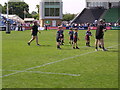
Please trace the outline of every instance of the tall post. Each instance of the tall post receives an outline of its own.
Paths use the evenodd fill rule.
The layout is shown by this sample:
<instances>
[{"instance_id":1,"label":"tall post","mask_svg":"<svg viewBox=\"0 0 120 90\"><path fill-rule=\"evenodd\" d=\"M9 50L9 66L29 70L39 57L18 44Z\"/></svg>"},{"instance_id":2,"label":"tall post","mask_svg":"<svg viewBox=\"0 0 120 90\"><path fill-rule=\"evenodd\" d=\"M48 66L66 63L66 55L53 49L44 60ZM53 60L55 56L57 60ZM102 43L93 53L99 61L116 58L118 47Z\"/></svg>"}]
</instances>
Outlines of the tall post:
<instances>
[{"instance_id":1,"label":"tall post","mask_svg":"<svg viewBox=\"0 0 120 90\"><path fill-rule=\"evenodd\" d=\"M8 5L9 7L8 2L8 0L7 1L7 23L6 30L6 34L10 34L10 27L8 17L9 19L8 14L9 16L9 10Z\"/></svg>"},{"instance_id":2,"label":"tall post","mask_svg":"<svg viewBox=\"0 0 120 90\"><path fill-rule=\"evenodd\" d=\"M24 11L24 20L26 17L26 12L25 7L23 13Z\"/></svg>"}]
</instances>

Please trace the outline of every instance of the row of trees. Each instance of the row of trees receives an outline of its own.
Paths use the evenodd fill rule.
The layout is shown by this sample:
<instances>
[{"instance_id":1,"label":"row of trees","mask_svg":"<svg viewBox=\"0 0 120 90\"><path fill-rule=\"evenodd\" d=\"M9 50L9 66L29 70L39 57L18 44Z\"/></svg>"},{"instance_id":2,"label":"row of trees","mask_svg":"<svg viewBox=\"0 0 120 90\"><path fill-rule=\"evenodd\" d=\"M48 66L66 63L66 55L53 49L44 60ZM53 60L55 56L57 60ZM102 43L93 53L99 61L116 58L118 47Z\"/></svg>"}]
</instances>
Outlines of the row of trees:
<instances>
[{"instance_id":1,"label":"row of trees","mask_svg":"<svg viewBox=\"0 0 120 90\"><path fill-rule=\"evenodd\" d=\"M39 5L36 5L37 11L38 12L34 11L31 13L29 13L29 5L26 3L22 1L24 0L17 0L17 2L14 1L16 0L9 0L8 4L9 8L8 6L9 10L9 14L15 14L22 18L22 19L27 18L34 18L39 20ZM63 21L68 21L72 20L75 16L75 14L74 14L67 13L63 15ZM0 3L0 8L2 8L2 13L5 14L7 13L7 3L5 3L3 7Z\"/></svg>"},{"instance_id":2,"label":"row of trees","mask_svg":"<svg viewBox=\"0 0 120 90\"><path fill-rule=\"evenodd\" d=\"M8 2L8 7L9 5L8 9L9 8L8 12L9 10L9 14L15 14L22 18L22 19L26 18L30 18L33 17L37 19L38 19L39 15L38 17L38 12L33 11L32 13L29 13L29 5L27 3L23 2L19 1L21 2L11 2L11 0ZM5 14L7 13L7 3L5 3L3 7L0 3L0 7L2 8L2 13Z\"/></svg>"}]
</instances>

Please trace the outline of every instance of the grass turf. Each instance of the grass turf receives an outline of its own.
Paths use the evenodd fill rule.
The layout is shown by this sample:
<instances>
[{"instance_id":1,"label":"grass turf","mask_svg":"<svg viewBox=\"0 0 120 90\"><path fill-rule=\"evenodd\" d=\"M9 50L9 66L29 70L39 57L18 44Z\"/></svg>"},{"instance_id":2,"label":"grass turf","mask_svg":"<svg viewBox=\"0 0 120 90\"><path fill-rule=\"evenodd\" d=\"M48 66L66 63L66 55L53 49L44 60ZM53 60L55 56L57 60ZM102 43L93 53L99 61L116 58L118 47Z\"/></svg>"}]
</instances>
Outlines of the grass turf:
<instances>
[{"instance_id":1,"label":"grass turf","mask_svg":"<svg viewBox=\"0 0 120 90\"><path fill-rule=\"evenodd\" d=\"M95 38L94 37L95 31L92 31L93 35L91 38L91 46L93 47L85 47L85 31L83 30L79 31L79 35L80 41L78 41L78 42L80 49L78 50L73 50L71 46L68 42L69 42L68 37L68 30L65 30L65 44L66 45L62 46L62 50L57 50L56 47L56 31L54 30L50 30L48 31L41 31L41 34L38 34L41 46L36 46L36 45L35 41L31 43L31 47L27 45L28 40L31 38L30 33L30 31L23 31L25 32L17 31L12 31L10 35L6 34L2 31L2 60L3 64L2 65L3 72L3 76L8 74L15 73L15 71L8 71L11 70L15 70L22 71L29 68L39 66L47 63L54 62L55 62L45 66L34 68L26 71L34 71L36 72L19 72L15 74L9 76L3 77L2 82L2 87L5 88L118 88L118 46L113 46L118 44L118 30L108 31L105 34L105 47L112 47L107 49L110 51L105 52L101 51L95 52L94 45ZM81 75L79 76L75 76L63 75L60 73L73 74ZM45 73L36 73L37 72L35 71L40 71ZM62 60L64 61L57 62L58 60ZM82 55L77 57L76 55Z\"/></svg>"}]
</instances>

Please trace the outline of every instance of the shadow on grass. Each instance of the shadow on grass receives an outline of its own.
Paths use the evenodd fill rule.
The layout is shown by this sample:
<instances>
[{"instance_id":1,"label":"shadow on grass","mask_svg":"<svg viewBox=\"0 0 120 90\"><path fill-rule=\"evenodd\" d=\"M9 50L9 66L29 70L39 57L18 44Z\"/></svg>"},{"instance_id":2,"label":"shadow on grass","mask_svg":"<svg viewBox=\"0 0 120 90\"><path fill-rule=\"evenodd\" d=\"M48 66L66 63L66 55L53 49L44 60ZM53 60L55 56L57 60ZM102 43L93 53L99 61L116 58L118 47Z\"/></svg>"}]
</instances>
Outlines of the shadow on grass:
<instances>
[{"instance_id":1,"label":"shadow on grass","mask_svg":"<svg viewBox=\"0 0 120 90\"><path fill-rule=\"evenodd\" d=\"M74 50L70 48L62 48L62 49L60 49L60 50ZM59 50L59 49L58 50Z\"/></svg>"},{"instance_id":2,"label":"shadow on grass","mask_svg":"<svg viewBox=\"0 0 120 90\"><path fill-rule=\"evenodd\" d=\"M44 47L47 46L45 47L50 47L52 45L39 45Z\"/></svg>"},{"instance_id":3,"label":"shadow on grass","mask_svg":"<svg viewBox=\"0 0 120 90\"><path fill-rule=\"evenodd\" d=\"M90 50L88 48L84 48L78 47L81 49L73 49L72 47L70 48L63 48L60 50L83 50L81 51L86 50Z\"/></svg>"}]
</instances>

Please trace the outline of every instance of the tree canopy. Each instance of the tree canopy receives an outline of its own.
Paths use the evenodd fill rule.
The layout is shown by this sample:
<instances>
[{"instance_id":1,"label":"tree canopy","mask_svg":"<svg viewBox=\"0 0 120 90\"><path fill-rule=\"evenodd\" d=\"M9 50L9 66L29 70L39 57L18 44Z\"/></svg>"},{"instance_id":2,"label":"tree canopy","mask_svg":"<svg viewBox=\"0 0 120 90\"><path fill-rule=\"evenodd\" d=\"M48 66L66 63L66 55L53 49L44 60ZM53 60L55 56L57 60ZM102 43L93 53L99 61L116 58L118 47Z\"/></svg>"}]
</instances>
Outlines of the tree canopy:
<instances>
[{"instance_id":1,"label":"tree canopy","mask_svg":"<svg viewBox=\"0 0 120 90\"><path fill-rule=\"evenodd\" d=\"M8 2L9 14L15 14L22 18L23 20L24 16L28 14L26 13L29 13L29 5L24 2L10 2L13 0L11 0ZM2 9L2 13L5 14L6 14L7 8L7 4L6 2ZM19 1L20 1L21 0L19 0ZM25 14L25 15L24 15L24 14Z\"/></svg>"},{"instance_id":2,"label":"tree canopy","mask_svg":"<svg viewBox=\"0 0 120 90\"><path fill-rule=\"evenodd\" d=\"M75 14L66 13L68 14L64 14L63 17L63 21L68 21L72 20L75 16Z\"/></svg>"}]
</instances>

